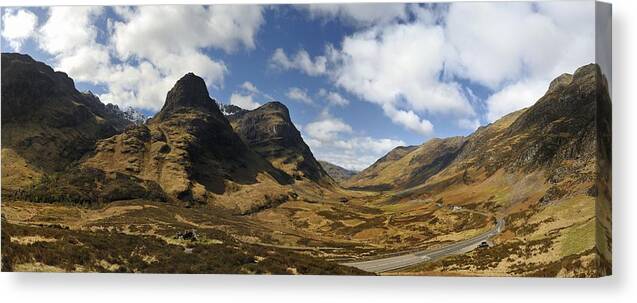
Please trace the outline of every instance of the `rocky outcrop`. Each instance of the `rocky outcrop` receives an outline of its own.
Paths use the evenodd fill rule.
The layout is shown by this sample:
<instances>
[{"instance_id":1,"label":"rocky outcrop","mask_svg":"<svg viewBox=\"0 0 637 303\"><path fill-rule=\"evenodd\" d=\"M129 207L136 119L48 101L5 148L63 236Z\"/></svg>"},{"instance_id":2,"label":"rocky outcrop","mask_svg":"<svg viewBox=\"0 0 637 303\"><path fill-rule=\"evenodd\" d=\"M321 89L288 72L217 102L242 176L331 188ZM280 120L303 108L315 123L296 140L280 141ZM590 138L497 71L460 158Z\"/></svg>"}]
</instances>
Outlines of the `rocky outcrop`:
<instances>
[{"instance_id":1,"label":"rocky outcrop","mask_svg":"<svg viewBox=\"0 0 637 303\"><path fill-rule=\"evenodd\" d=\"M325 186L333 186L333 181L314 157L311 151L302 139L301 135L292 122L287 107L279 102L269 102L256 109L237 113L228 117L235 131L250 148L269 161L276 167L284 171L298 180L307 179Z\"/></svg>"}]
</instances>

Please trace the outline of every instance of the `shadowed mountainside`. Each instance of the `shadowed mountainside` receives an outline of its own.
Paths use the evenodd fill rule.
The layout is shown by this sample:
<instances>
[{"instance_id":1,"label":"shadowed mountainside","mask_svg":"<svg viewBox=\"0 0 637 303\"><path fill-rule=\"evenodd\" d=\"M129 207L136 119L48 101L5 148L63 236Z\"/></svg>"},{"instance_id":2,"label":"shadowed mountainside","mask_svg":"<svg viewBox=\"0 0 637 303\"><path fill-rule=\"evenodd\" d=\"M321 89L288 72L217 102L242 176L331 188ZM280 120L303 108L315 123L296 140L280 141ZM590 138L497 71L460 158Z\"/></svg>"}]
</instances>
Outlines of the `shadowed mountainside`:
<instances>
[{"instance_id":1,"label":"shadowed mountainside","mask_svg":"<svg viewBox=\"0 0 637 303\"><path fill-rule=\"evenodd\" d=\"M314 157L311 151L292 122L287 108L281 102L270 102L250 111L240 111L228 117L235 131L248 146L270 162L276 167L284 171L298 180L305 178L309 179L323 186L329 187L333 185L333 181Z\"/></svg>"},{"instance_id":2,"label":"shadowed mountainside","mask_svg":"<svg viewBox=\"0 0 637 303\"><path fill-rule=\"evenodd\" d=\"M48 66L25 55L10 53L2 53L2 139L3 147L13 148L28 159L31 163L43 169L59 170L72 161L77 159L86 151L90 150L97 139L110 136L122 130L131 123L116 116L92 94L78 92L75 88L73 80L64 73L54 71Z\"/></svg>"},{"instance_id":3,"label":"shadowed mountainside","mask_svg":"<svg viewBox=\"0 0 637 303\"><path fill-rule=\"evenodd\" d=\"M82 93L76 90L72 79L62 72L57 72L43 63L33 60L30 56L13 53L2 53L2 75L1 79L2 97L2 108L1 119L2 127L3 189L28 185L44 172L48 173L62 171L87 152L92 150L96 140L109 137L121 131L132 123L104 105L97 97L90 93Z\"/></svg>"}]
</instances>

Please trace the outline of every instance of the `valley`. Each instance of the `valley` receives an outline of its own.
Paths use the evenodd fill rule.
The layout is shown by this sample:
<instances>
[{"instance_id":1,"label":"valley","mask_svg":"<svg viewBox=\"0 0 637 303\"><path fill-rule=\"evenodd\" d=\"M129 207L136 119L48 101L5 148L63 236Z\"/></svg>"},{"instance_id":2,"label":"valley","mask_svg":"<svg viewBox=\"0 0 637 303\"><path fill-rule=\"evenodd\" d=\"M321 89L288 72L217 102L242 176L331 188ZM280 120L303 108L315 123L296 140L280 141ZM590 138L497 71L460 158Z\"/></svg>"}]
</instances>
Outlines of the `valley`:
<instances>
[{"instance_id":1,"label":"valley","mask_svg":"<svg viewBox=\"0 0 637 303\"><path fill-rule=\"evenodd\" d=\"M587 65L553 80L544 96L532 106L509 114L465 137L433 138L418 146L398 147L361 172L348 171L315 158L283 103L273 101L251 110L219 108L202 78L191 73L184 75L167 94L163 109L145 123L131 122L109 111L95 96L75 90L73 80L24 54L2 54L2 271L50 271L171 273L347 274L486 276L596 277L611 273L611 216L610 101L607 85L597 65Z\"/></svg>"}]
</instances>

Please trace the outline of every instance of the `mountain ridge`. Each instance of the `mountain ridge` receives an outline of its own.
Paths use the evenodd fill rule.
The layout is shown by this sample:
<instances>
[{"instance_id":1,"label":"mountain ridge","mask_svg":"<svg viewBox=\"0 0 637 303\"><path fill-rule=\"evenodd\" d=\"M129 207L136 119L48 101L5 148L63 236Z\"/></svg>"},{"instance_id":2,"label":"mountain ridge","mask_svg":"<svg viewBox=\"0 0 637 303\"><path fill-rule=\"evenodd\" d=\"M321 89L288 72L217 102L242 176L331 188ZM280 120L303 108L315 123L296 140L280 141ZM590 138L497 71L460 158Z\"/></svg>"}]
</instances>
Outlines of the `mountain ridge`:
<instances>
[{"instance_id":1,"label":"mountain ridge","mask_svg":"<svg viewBox=\"0 0 637 303\"><path fill-rule=\"evenodd\" d=\"M358 173L357 171L349 170L338 165L331 163L327 161L319 160L319 163L323 168L336 182L341 183L354 176Z\"/></svg>"}]
</instances>

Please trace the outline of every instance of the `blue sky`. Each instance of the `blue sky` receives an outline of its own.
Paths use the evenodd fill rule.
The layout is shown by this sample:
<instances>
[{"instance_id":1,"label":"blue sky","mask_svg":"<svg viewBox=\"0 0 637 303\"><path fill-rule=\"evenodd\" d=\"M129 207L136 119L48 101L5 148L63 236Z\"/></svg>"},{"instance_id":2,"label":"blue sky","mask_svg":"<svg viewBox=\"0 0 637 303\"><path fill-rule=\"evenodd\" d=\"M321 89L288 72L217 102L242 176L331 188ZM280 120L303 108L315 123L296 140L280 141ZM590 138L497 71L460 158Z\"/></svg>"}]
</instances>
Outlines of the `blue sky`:
<instances>
[{"instance_id":1,"label":"blue sky","mask_svg":"<svg viewBox=\"0 0 637 303\"><path fill-rule=\"evenodd\" d=\"M250 109L274 99L288 105L293 120L317 157L353 169L363 169L397 145L416 145L434 137L465 135L507 113L530 105L542 95L551 79L564 72L572 73L577 67L594 61L594 7L591 1L579 2L523 3L468 3L432 5L402 4L346 4L254 6L185 6L6 8L2 10L2 52L19 51L66 72L74 79L79 90L92 90L104 102L137 108L150 115L161 109L167 91L181 75L192 71L206 79L212 98L224 103L231 103Z\"/></svg>"}]
</instances>

